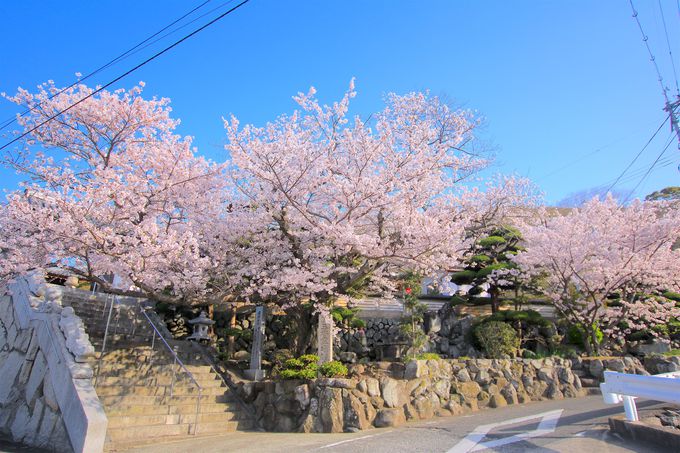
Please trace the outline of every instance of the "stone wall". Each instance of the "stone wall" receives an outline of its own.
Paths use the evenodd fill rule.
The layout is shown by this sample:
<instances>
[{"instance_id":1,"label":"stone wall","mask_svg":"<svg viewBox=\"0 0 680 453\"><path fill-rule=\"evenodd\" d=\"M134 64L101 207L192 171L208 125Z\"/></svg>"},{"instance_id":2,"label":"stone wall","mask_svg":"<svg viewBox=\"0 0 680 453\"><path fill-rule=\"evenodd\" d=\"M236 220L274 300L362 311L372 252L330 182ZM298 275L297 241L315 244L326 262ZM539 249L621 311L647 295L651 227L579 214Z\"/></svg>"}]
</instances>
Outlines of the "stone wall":
<instances>
[{"instance_id":1,"label":"stone wall","mask_svg":"<svg viewBox=\"0 0 680 453\"><path fill-rule=\"evenodd\" d=\"M396 426L410 419L420 420L440 416L457 415L487 407L492 408L538 400L581 396L580 378L572 373L570 360L550 358L538 360L489 360L485 359L412 361L407 364L392 362L380 362L369 365L352 365L348 379L331 378L308 381L239 382L240 397L254 406L258 422L263 429L271 431L336 432L363 430L373 427Z\"/></svg>"},{"instance_id":2,"label":"stone wall","mask_svg":"<svg viewBox=\"0 0 680 453\"><path fill-rule=\"evenodd\" d=\"M70 308L61 309L61 292L32 280L23 279L12 285L0 298L0 432L17 442L60 452L77 451L102 451L107 425L107 419L91 384L92 368L85 362L94 352L82 328L82 322L75 316Z\"/></svg>"}]
</instances>

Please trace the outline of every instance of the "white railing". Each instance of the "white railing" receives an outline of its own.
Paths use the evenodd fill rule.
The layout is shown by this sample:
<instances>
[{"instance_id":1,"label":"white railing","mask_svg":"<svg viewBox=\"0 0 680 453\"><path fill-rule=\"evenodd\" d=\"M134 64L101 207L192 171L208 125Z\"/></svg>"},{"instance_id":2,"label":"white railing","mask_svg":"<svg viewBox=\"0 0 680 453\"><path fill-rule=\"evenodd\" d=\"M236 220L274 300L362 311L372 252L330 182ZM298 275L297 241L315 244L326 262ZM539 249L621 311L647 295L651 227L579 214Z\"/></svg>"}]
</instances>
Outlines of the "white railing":
<instances>
[{"instance_id":1,"label":"white railing","mask_svg":"<svg viewBox=\"0 0 680 453\"><path fill-rule=\"evenodd\" d=\"M609 371L604 371L605 380L600 386L605 404L616 404L623 403L627 419L634 422L639 420L635 401L637 397L680 405L680 371L649 376L628 374Z\"/></svg>"}]
</instances>

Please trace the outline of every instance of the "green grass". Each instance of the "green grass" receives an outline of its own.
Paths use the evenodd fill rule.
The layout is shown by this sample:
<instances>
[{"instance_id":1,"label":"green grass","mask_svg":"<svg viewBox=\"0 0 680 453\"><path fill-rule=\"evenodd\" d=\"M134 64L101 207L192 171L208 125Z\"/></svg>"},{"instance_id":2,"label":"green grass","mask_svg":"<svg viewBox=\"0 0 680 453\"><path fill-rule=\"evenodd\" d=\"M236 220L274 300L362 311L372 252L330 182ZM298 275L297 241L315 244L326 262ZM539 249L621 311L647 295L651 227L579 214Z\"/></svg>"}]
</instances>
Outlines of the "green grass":
<instances>
[{"instance_id":1,"label":"green grass","mask_svg":"<svg viewBox=\"0 0 680 453\"><path fill-rule=\"evenodd\" d=\"M669 351L662 354L665 356L680 356L680 349L673 349Z\"/></svg>"}]
</instances>

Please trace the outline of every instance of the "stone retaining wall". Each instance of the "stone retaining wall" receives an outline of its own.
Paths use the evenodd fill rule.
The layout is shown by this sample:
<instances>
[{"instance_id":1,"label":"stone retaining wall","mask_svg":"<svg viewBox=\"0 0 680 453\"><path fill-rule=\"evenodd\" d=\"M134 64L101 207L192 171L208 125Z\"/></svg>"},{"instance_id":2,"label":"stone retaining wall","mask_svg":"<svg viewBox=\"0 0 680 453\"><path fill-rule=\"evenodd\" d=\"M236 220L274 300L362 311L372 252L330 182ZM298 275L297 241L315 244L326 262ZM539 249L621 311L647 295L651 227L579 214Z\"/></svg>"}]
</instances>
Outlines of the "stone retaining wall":
<instances>
[{"instance_id":1,"label":"stone retaining wall","mask_svg":"<svg viewBox=\"0 0 680 453\"><path fill-rule=\"evenodd\" d=\"M538 360L489 360L485 359L412 361L407 364L383 362L367 365L353 365L349 379L319 379L312 381L285 381L243 382L239 384L240 396L255 407L257 422L267 431L336 432L363 430L373 427L396 426L410 419L427 419L436 416L456 415L486 407L492 408L538 400L581 396L581 383L579 377L573 374L570 360L555 358Z\"/></svg>"},{"instance_id":2,"label":"stone retaining wall","mask_svg":"<svg viewBox=\"0 0 680 453\"><path fill-rule=\"evenodd\" d=\"M103 449L107 425L107 419L91 384L92 369L85 361L94 352L82 328L82 323L73 313L72 309L62 309L60 303L61 292L29 280L21 279L0 297L0 432L17 442L60 452L95 452Z\"/></svg>"}]
</instances>

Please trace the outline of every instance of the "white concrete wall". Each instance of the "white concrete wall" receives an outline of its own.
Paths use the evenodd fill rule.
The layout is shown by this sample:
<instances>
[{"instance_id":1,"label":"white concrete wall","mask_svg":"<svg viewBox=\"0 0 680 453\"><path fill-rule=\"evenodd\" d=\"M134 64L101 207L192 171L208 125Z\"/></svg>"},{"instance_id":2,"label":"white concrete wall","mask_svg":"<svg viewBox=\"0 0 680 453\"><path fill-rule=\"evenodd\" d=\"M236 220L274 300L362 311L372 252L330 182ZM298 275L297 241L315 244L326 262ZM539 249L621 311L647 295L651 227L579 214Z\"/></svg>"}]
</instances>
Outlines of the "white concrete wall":
<instances>
[{"instance_id":1,"label":"white concrete wall","mask_svg":"<svg viewBox=\"0 0 680 453\"><path fill-rule=\"evenodd\" d=\"M30 276L19 279L8 288L0 298L0 430L17 442L58 451L99 452L103 450L108 420L91 383L92 369L85 361L94 351L69 311L62 313L59 290L45 286L38 277Z\"/></svg>"}]
</instances>

